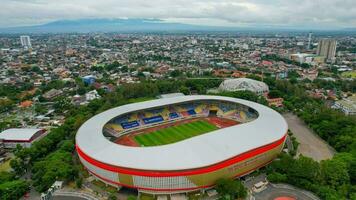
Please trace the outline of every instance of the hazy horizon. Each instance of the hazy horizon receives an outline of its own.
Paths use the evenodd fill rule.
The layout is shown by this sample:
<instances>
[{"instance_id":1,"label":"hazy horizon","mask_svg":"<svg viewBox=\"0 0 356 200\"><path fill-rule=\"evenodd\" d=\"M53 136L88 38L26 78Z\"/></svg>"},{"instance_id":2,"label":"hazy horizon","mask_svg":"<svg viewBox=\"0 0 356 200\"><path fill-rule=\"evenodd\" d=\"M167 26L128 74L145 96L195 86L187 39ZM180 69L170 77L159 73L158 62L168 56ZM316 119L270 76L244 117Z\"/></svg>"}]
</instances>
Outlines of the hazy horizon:
<instances>
[{"instance_id":1,"label":"hazy horizon","mask_svg":"<svg viewBox=\"0 0 356 200\"><path fill-rule=\"evenodd\" d=\"M219 1L205 0L163 0L147 1L141 0L133 1L111 0L100 1L90 0L77 0L73 1L67 0L58 1L50 0L2 0L2 10L0 14L0 28L26 26L38 25L60 20L93 19L140 18L155 19L159 19L169 23L179 23L208 26L239 27L280 27L314 29L335 29L352 28L356 27L356 1L350 0L325 0L321 1L307 0L296 1L288 0L223 0Z\"/></svg>"}]
</instances>

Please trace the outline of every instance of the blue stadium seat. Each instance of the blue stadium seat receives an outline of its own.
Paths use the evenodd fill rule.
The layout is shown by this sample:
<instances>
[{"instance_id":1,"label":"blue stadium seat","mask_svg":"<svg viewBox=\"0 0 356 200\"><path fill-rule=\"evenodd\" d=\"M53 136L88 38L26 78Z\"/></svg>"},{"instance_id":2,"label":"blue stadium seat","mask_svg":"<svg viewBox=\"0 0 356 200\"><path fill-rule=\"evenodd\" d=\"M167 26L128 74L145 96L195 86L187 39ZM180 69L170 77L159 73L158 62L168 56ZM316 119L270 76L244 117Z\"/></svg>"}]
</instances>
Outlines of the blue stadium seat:
<instances>
[{"instance_id":1,"label":"blue stadium seat","mask_svg":"<svg viewBox=\"0 0 356 200\"><path fill-rule=\"evenodd\" d=\"M169 117L170 119L174 119L179 117L178 113L174 112L170 113L169 112Z\"/></svg>"},{"instance_id":2,"label":"blue stadium seat","mask_svg":"<svg viewBox=\"0 0 356 200\"><path fill-rule=\"evenodd\" d=\"M142 120L143 120L145 124L149 124L153 123L162 122L164 120L162 116L160 115L156 115L158 116L155 116L147 118L143 118Z\"/></svg>"},{"instance_id":3,"label":"blue stadium seat","mask_svg":"<svg viewBox=\"0 0 356 200\"><path fill-rule=\"evenodd\" d=\"M124 129L128 129L140 126L141 125L137 122L139 121L133 121L129 122L125 122L121 123L121 125Z\"/></svg>"},{"instance_id":4,"label":"blue stadium seat","mask_svg":"<svg viewBox=\"0 0 356 200\"><path fill-rule=\"evenodd\" d=\"M196 113L194 109L190 110L189 110L186 112L190 115L196 115Z\"/></svg>"}]
</instances>

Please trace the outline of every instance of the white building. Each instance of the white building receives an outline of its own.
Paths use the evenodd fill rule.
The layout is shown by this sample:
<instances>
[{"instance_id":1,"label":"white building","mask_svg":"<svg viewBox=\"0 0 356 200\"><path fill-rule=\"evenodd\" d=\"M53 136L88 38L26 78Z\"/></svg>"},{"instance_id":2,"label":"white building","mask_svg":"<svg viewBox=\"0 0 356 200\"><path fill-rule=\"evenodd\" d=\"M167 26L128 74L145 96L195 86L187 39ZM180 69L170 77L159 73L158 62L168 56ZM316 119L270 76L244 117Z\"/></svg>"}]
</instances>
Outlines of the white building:
<instances>
[{"instance_id":1,"label":"white building","mask_svg":"<svg viewBox=\"0 0 356 200\"><path fill-rule=\"evenodd\" d=\"M31 147L32 143L40 139L44 136L46 131L44 129L30 128L13 128L5 130L4 131L0 133L0 140L4 140L3 141L5 148L15 148L18 144L26 148Z\"/></svg>"},{"instance_id":2,"label":"white building","mask_svg":"<svg viewBox=\"0 0 356 200\"><path fill-rule=\"evenodd\" d=\"M346 115L356 115L356 96L353 96L346 98L335 102L332 108L339 109Z\"/></svg>"},{"instance_id":3,"label":"white building","mask_svg":"<svg viewBox=\"0 0 356 200\"><path fill-rule=\"evenodd\" d=\"M30 37L26 35L24 36L20 36L20 39L22 47L27 48L25 49L30 48L32 47L31 44Z\"/></svg>"},{"instance_id":4,"label":"white building","mask_svg":"<svg viewBox=\"0 0 356 200\"><path fill-rule=\"evenodd\" d=\"M239 91L250 91L255 93L259 95L262 95L268 93L269 91L268 85L263 82L251 79L245 78L238 78L236 79L229 79L225 80L221 83L219 87L219 91L226 91L230 92Z\"/></svg>"},{"instance_id":5,"label":"white building","mask_svg":"<svg viewBox=\"0 0 356 200\"><path fill-rule=\"evenodd\" d=\"M100 99L101 97L96 90L94 90L87 92L85 95L86 102L87 101L89 102L96 99Z\"/></svg>"}]
</instances>

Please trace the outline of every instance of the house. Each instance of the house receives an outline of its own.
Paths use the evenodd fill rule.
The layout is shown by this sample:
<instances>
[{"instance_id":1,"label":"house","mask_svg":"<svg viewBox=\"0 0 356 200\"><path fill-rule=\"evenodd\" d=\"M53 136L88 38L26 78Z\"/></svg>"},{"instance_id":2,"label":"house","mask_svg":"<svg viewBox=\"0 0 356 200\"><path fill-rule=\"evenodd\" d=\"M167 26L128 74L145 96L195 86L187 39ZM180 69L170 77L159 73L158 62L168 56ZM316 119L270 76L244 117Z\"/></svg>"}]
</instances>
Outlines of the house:
<instances>
[{"instance_id":1,"label":"house","mask_svg":"<svg viewBox=\"0 0 356 200\"><path fill-rule=\"evenodd\" d=\"M44 98L48 100L50 99L54 99L54 98L59 96L62 95L63 92L60 90L54 89L52 89L50 90L43 95Z\"/></svg>"},{"instance_id":2,"label":"house","mask_svg":"<svg viewBox=\"0 0 356 200\"><path fill-rule=\"evenodd\" d=\"M269 106L282 107L283 105L283 103L284 99L282 98L266 98L267 101Z\"/></svg>"},{"instance_id":3,"label":"house","mask_svg":"<svg viewBox=\"0 0 356 200\"><path fill-rule=\"evenodd\" d=\"M83 82L88 85L93 85L91 84L95 83L96 79L96 77L92 75L90 75L82 77Z\"/></svg>"},{"instance_id":4,"label":"house","mask_svg":"<svg viewBox=\"0 0 356 200\"><path fill-rule=\"evenodd\" d=\"M343 100L336 101L332 107L333 108L341 110L345 115L356 115L356 95L354 95L352 96L347 98L341 99Z\"/></svg>"}]
</instances>

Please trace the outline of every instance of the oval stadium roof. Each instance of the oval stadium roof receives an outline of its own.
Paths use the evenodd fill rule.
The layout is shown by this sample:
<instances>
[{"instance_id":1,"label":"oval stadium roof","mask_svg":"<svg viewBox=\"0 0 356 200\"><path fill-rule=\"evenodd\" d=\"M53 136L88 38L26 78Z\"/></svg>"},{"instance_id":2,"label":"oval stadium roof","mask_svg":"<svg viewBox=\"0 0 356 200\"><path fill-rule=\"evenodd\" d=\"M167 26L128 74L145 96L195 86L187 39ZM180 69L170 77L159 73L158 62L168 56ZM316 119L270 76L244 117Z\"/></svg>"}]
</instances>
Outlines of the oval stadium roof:
<instances>
[{"instance_id":1,"label":"oval stadium roof","mask_svg":"<svg viewBox=\"0 0 356 200\"><path fill-rule=\"evenodd\" d=\"M96 160L110 165L134 169L151 170L181 170L197 168L209 166L223 161L245 152L276 141L282 138L287 132L287 124L283 117L275 111L265 106L245 100L227 97L215 96L196 95L194 96L183 96L160 99L126 105L114 108L94 116L84 123L80 128L76 136L76 145L86 154ZM237 125L217 130L171 144L159 146L147 147L135 147L116 144L105 138L103 134L103 126L111 119L120 115L134 111L190 101L198 101L201 100L218 100L241 104L245 105L254 109L259 113L258 118L250 122Z\"/></svg>"}]
</instances>

